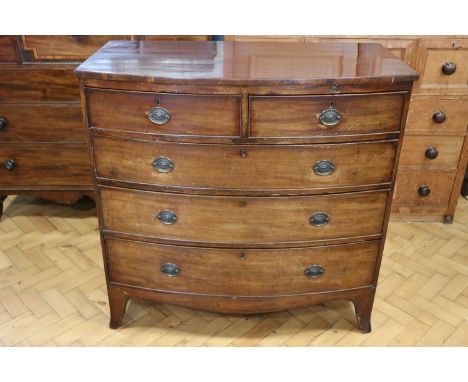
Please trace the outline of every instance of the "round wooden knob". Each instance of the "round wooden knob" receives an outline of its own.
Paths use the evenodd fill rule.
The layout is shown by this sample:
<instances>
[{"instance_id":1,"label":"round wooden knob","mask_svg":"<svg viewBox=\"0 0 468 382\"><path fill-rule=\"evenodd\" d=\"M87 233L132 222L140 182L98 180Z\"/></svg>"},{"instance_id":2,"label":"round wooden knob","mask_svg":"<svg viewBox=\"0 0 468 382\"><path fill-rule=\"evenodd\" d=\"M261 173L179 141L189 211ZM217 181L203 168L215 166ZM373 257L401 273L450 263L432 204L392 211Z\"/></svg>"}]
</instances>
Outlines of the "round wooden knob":
<instances>
[{"instance_id":1,"label":"round wooden knob","mask_svg":"<svg viewBox=\"0 0 468 382\"><path fill-rule=\"evenodd\" d=\"M441 111L437 111L439 112L434 113L432 117L433 121L440 124L444 122L445 122L446 118L446 114Z\"/></svg>"},{"instance_id":2,"label":"round wooden knob","mask_svg":"<svg viewBox=\"0 0 468 382\"><path fill-rule=\"evenodd\" d=\"M7 125L7 121L5 117L1 116L0 117L0 130L4 129L4 127L5 129Z\"/></svg>"},{"instance_id":3,"label":"round wooden knob","mask_svg":"<svg viewBox=\"0 0 468 382\"><path fill-rule=\"evenodd\" d=\"M425 185L423 185L419 187L418 190L419 195L423 197L427 197L430 193L431 192L429 187Z\"/></svg>"},{"instance_id":4,"label":"round wooden knob","mask_svg":"<svg viewBox=\"0 0 468 382\"><path fill-rule=\"evenodd\" d=\"M425 156L429 159L432 159L430 160L437 158L438 154L438 150L437 149L433 147L429 147L425 152Z\"/></svg>"},{"instance_id":5,"label":"round wooden knob","mask_svg":"<svg viewBox=\"0 0 468 382\"><path fill-rule=\"evenodd\" d=\"M455 63L451 62L447 62L442 65L442 72L447 75L451 75L455 73L456 71L456 67Z\"/></svg>"},{"instance_id":6,"label":"round wooden knob","mask_svg":"<svg viewBox=\"0 0 468 382\"><path fill-rule=\"evenodd\" d=\"M3 166L5 169L9 171L13 170L16 166L16 162L12 159L8 159L3 162Z\"/></svg>"}]
</instances>

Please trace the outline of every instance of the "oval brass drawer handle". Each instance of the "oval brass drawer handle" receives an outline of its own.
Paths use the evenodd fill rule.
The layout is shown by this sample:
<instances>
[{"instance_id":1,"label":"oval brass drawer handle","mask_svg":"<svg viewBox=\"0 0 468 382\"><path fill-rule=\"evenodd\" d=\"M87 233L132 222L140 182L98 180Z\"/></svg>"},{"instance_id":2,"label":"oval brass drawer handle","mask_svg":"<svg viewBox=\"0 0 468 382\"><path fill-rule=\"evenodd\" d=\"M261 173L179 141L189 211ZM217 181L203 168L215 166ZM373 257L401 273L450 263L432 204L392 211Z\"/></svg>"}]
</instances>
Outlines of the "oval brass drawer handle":
<instances>
[{"instance_id":1,"label":"oval brass drawer handle","mask_svg":"<svg viewBox=\"0 0 468 382\"><path fill-rule=\"evenodd\" d=\"M314 166L313 165L313 170L316 175L323 176L330 175L334 172L335 168L334 163L329 160L321 160L317 162L316 162Z\"/></svg>"},{"instance_id":2,"label":"oval brass drawer handle","mask_svg":"<svg viewBox=\"0 0 468 382\"><path fill-rule=\"evenodd\" d=\"M437 158L438 154L438 150L437 149L433 147L429 147L425 152L425 156L429 159L433 160L433 159Z\"/></svg>"},{"instance_id":3,"label":"oval brass drawer handle","mask_svg":"<svg viewBox=\"0 0 468 382\"><path fill-rule=\"evenodd\" d=\"M419 187L418 190L419 195L423 197L427 197L430 193L431 192L430 188L426 185L423 185Z\"/></svg>"},{"instance_id":4,"label":"oval brass drawer handle","mask_svg":"<svg viewBox=\"0 0 468 382\"><path fill-rule=\"evenodd\" d=\"M169 111L162 107L158 106L149 110L147 114L148 119L153 123L158 125L162 125L168 123L171 117L171 115Z\"/></svg>"},{"instance_id":5,"label":"oval brass drawer handle","mask_svg":"<svg viewBox=\"0 0 468 382\"><path fill-rule=\"evenodd\" d=\"M159 213L157 216L161 223L169 225L175 224L176 223L178 219L176 214L173 212L168 210L164 210L160 212Z\"/></svg>"},{"instance_id":6,"label":"oval brass drawer handle","mask_svg":"<svg viewBox=\"0 0 468 382\"><path fill-rule=\"evenodd\" d=\"M169 158L165 157L157 157L152 163L153 168L159 172L163 173L167 173L172 171L174 168L174 164Z\"/></svg>"},{"instance_id":7,"label":"oval brass drawer handle","mask_svg":"<svg viewBox=\"0 0 468 382\"><path fill-rule=\"evenodd\" d=\"M312 225L316 227L318 227L323 226L329 223L330 219L328 214L324 212L317 212L319 213L315 213L310 217L309 222Z\"/></svg>"},{"instance_id":8,"label":"oval brass drawer handle","mask_svg":"<svg viewBox=\"0 0 468 382\"><path fill-rule=\"evenodd\" d=\"M319 118L320 123L326 126L334 126L340 123L342 119L341 113L336 109L332 107L329 108L324 110L320 113Z\"/></svg>"},{"instance_id":9,"label":"oval brass drawer handle","mask_svg":"<svg viewBox=\"0 0 468 382\"><path fill-rule=\"evenodd\" d=\"M442 72L446 75L451 75L455 73L456 71L456 64L452 62L447 62L442 65Z\"/></svg>"},{"instance_id":10,"label":"oval brass drawer handle","mask_svg":"<svg viewBox=\"0 0 468 382\"><path fill-rule=\"evenodd\" d=\"M5 129L7 125L7 121L5 117L1 116L0 117L0 130L1 130Z\"/></svg>"},{"instance_id":11,"label":"oval brass drawer handle","mask_svg":"<svg viewBox=\"0 0 468 382\"><path fill-rule=\"evenodd\" d=\"M167 276L172 277L173 277L180 273L180 269L176 264L170 263L165 263L160 267L160 271Z\"/></svg>"},{"instance_id":12,"label":"oval brass drawer handle","mask_svg":"<svg viewBox=\"0 0 468 382\"><path fill-rule=\"evenodd\" d=\"M312 266L308 266L304 271L305 276L309 277L310 278L317 278L321 276L322 276L325 271L323 267L319 265L310 265Z\"/></svg>"},{"instance_id":13,"label":"oval brass drawer handle","mask_svg":"<svg viewBox=\"0 0 468 382\"><path fill-rule=\"evenodd\" d=\"M15 160L11 159L8 159L3 162L3 166L6 170L10 171L16 168L16 164Z\"/></svg>"}]
</instances>

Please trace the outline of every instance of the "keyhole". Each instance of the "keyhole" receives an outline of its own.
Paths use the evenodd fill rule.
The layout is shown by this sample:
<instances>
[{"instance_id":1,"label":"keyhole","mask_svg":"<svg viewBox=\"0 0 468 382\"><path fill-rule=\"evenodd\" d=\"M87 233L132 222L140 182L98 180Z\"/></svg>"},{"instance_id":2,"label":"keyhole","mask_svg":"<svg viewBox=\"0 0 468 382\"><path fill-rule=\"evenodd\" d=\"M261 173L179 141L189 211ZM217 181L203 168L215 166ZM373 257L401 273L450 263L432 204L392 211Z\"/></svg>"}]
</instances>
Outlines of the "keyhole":
<instances>
[{"instance_id":1,"label":"keyhole","mask_svg":"<svg viewBox=\"0 0 468 382\"><path fill-rule=\"evenodd\" d=\"M245 158L247 155L247 151L246 149L242 149L240 153L242 158Z\"/></svg>"},{"instance_id":2,"label":"keyhole","mask_svg":"<svg viewBox=\"0 0 468 382\"><path fill-rule=\"evenodd\" d=\"M243 200L239 202L240 206L241 207L245 207L247 204L247 202Z\"/></svg>"},{"instance_id":3,"label":"keyhole","mask_svg":"<svg viewBox=\"0 0 468 382\"><path fill-rule=\"evenodd\" d=\"M156 99L155 102L157 106L161 106L159 105L161 104L160 99Z\"/></svg>"},{"instance_id":4,"label":"keyhole","mask_svg":"<svg viewBox=\"0 0 468 382\"><path fill-rule=\"evenodd\" d=\"M240 256L240 260L243 261L244 261L244 257L245 257L244 253L241 253Z\"/></svg>"}]
</instances>

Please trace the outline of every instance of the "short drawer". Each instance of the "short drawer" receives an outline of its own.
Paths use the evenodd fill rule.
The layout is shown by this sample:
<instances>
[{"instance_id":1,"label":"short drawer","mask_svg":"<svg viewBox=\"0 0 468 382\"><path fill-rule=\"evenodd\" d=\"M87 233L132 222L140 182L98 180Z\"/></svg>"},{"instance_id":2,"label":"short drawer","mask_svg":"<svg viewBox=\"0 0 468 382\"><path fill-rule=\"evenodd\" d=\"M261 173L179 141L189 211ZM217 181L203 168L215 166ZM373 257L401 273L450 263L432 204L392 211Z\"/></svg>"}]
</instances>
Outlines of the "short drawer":
<instances>
[{"instance_id":1,"label":"short drawer","mask_svg":"<svg viewBox=\"0 0 468 382\"><path fill-rule=\"evenodd\" d=\"M0 36L0 63L14 63L18 62L18 59L17 54L15 49L16 41L16 37L14 36Z\"/></svg>"},{"instance_id":2,"label":"short drawer","mask_svg":"<svg viewBox=\"0 0 468 382\"><path fill-rule=\"evenodd\" d=\"M75 141L86 142L85 132L82 123L82 111L80 105L71 106L68 104L49 103L51 104L0 104L0 142L52 142Z\"/></svg>"},{"instance_id":3,"label":"short drawer","mask_svg":"<svg viewBox=\"0 0 468 382\"><path fill-rule=\"evenodd\" d=\"M450 96L446 95L430 96L413 95L411 99L406 125L406 132L410 132L443 135L465 135L468 123L468 96Z\"/></svg>"},{"instance_id":4,"label":"short drawer","mask_svg":"<svg viewBox=\"0 0 468 382\"><path fill-rule=\"evenodd\" d=\"M171 186L189 188L206 188L252 190L285 189L304 189L366 185L385 183L391 183L397 140L374 142L339 144L299 145L226 145L204 144L183 144L109 138L93 136L93 147L98 177L162 186Z\"/></svg>"},{"instance_id":5,"label":"short drawer","mask_svg":"<svg viewBox=\"0 0 468 382\"><path fill-rule=\"evenodd\" d=\"M94 127L149 133L158 135L197 136L240 136L240 96L222 95L203 95L136 92L105 90L98 90L87 88L85 90L88 104L89 124Z\"/></svg>"},{"instance_id":6,"label":"short drawer","mask_svg":"<svg viewBox=\"0 0 468 382\"><path fill-rule=\"evenodd\" d=\"M436 172L432 171L420 172L403 172L399 171L397 175L395 188L393 198L393 206L420 207L443 207L448 205L455 175L455 171L445 172Z\"/></svg>"},{"instance_id":7,"label":"short drawer","mask_svg":"<svg viewBox=\"0 0 468 382\"><path fill-rule=\"evenodd\" d=\"M461 151L463 145L464 137L458 136L447 137L422 135L420 136L406 135L403 140L402 146L402 150L400 155L399 168L416 168L423 167L426 169L437 169L449 171L449 170L456 171Z\"/></svg>"},{"instance_id":8,"label":"short drawer","mask_svg":"<svg viewBox=\"0 0 468 382\"><path fill-rule=\"evenodd\" d=\"M0 65L0 102L16 103L37 102L74 102L79 103L80 99L78 83L72 68L66 69L54 67L50 68L45 65L34 65L34 67L22 66L5 68Z\"/></svg>"},{"instance_id":9,"label":"short drawer","mask_svg":"<svg viewBox=\"0 0 468 382\"><path fill-rule=\"evenodd\" d=\"M87 145L85 144L7 144L0 147L0 187L32 186L87 185L92 185L91 173L92 175Z\"/></svg>"},{"instance_id":10,"label":"short drawer","mask_svg":"<svg viewBox=\"0 0 468 382\"><path fill-rule=\"evenodd\" d=\"M364 243L310 248L282 249L235 249L203 248L150 244L117 239L105 238L105 244L110 282L164 291L217 295L248 296L272 296L277 295L322 292L367 286L372 285L375 265L379 246L378 240Z\"/></svg>"},{"instance_id":11,"label":"short drawer","mask_svg":"<svg viewBox=\"0 0 468 382\"><path fill-rule=\"evenodd\" d=\"M371 235L377 235L381 233L388 192L386 190L356 193L312 196L268 197L247 197L207 196L140 191L106 187L100 187L104 227L108 230L144 235L165 239L188 242L204 242L238 244L288 243Z\"/></svg>"},{"instance_id":12,"label":"short drawer","mask_svg":"<svg viewBox=\"0 0 468 382\"><path fill-rule=\"evenodd\" d=\"M111 40L125 40L130 39L130 36L110 35L101 36L95 35L23 35L21 39L23 54L23 61L28 62L59 60L64 60L81 61L86 59L100 48L107 42Z\"/></svg>"},{"instance_id":13,"label":"short drawer","mask_svg":"<svg viewBox=\"0 0 468 382\"><path fill-rule=\"evenodd\" d=\"M324 96L250 96L251 119L250 124L250 135L254 137L300 137L344 135L351 136L362 134L392 132L399 131L404 101L404 93L388 93L384 94L367 94Z\"/></svg>"},{"instance_id":14,"label":"short drawer","mask_svg":"<svg viewBox=\"0 0 468 382\"><path fill-rule=\"evenodd\" d=\"M423 39L420 41L419 48L417 68L420 74L420 80L415 83L415 92L444 93L466 93L468 90L468 39L436 38L438 39Z\"/></svg>"}]
</instances>

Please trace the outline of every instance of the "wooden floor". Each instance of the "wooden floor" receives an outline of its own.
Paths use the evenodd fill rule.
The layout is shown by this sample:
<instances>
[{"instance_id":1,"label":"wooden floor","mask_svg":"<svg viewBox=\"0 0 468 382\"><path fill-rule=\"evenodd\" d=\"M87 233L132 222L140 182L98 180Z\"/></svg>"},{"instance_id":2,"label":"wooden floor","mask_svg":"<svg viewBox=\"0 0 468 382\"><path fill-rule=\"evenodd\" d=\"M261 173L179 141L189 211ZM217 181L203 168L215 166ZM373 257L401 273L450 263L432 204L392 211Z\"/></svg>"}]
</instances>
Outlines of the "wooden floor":
<instances>
[{"instance_id":1,"label":"wooden floor","mask_svg":"<svg viewBox=\"0 0 468 382\"><path fill-rule=\"evenodd\" d=\"M245 317L221 315L139 300L130 300L123 326L120 330L108 329L108 306L95 209L81 210L76 207L63 206L29 197L9 197L6 201L4 215L0 224L0 345L9 346L336 346L468 346L468 201L461 197L454 224L391 222L373 314L371 334L361 334L356 328L354 312L349 302L332 302L304 309L278 313Z\"/></svg>"}]
</instances>

